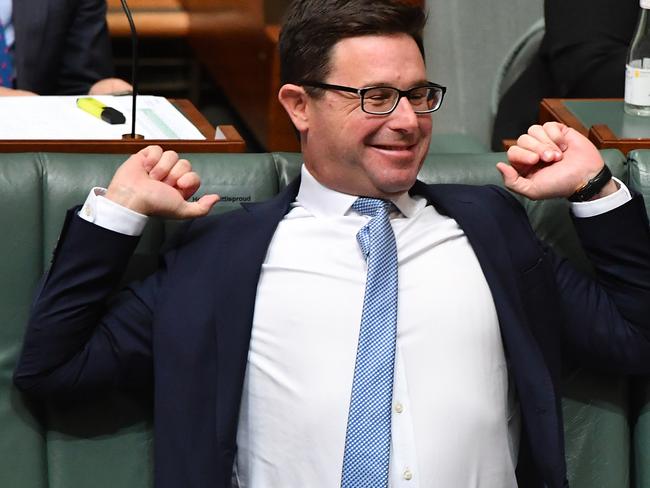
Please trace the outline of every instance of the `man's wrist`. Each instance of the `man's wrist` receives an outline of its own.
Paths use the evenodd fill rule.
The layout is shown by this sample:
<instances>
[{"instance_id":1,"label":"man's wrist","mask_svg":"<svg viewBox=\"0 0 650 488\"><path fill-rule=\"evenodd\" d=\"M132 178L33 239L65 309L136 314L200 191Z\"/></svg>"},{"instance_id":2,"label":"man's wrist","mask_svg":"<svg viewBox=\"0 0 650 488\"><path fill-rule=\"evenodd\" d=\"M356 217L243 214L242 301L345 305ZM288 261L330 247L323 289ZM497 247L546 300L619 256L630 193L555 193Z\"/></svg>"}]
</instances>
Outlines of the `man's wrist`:
<instances>
[{"instance_id":1,"label":"man's wrist","mask_svg":"<svg viewBox=\"0 0 650 488\"><path fill-rule=\"evenodd\" d=\"M614 193L618 191L620 187L618 185L614 179L610 179L601 190L587 201L593 201L598 199L603 198Z\"/></svg>"},{"instance_id":2,"label":"man's wrist","mask_svg":"<svg viewBox=\"0 0 650 488\"><path fill-rule=\"evenodd\" d=\"M599 199L595 197L591 200L583 202L571 202L571 210L575 217L580 218L587 218L596 216L610 211L629 202L633 197L625 184L615 177L611 177L617 189L614 193L606 195L598 195Z\"/></svg>"},{"instance_id":3,"label":"man's wrist","mask_svg":"<svg viewBox=\"0 0 650 488\"><path fill-rule=\"evenodd\" d=\"M568 199L572 202L582 202L589 201L600 195L605 196L614 192L617 190L616 186L612 181L612 175L606 163L597 174L574 192ZM613 191L611 184L613 184Z\"/></svg>"},{"instance_id":4,"label":"man's wrist","mask_svg":"<svg viewBox=\"0 0 650 488\"><path fill-rule=\"evenodd\" d=\"M103 195L107 199L118 205L143 215L147 215L146 211L140 203L138 198L134 192L124 187L117 187L113 185L110 185Z\"/></svg>"},{"instance_id":5,"label":"man's wrist","mask_svg":"<svg viewBox=\"0 0 650 488\"><path fill-rule=\"evenodd\" d=\"M137 236L141 235L148 219L145 215L138 213L111 200L105 198L105 194L106 190L102 188L93 188L89 194L87 199L78 215L85 220L99 226L112 231L131 236Z\"/></svg>"}]
</instances>

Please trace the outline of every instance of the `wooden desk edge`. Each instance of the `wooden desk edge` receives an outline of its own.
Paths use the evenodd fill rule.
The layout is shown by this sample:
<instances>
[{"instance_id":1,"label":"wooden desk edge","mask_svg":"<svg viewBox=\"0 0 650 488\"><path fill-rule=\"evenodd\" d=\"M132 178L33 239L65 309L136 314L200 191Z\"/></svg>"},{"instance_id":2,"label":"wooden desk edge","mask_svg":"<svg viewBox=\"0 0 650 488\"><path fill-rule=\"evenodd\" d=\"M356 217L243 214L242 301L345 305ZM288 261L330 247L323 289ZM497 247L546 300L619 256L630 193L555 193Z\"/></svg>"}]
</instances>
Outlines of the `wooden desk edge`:
<instances>
[{"instance_id":1,"label":"wooden desk edge","mask_svg":"<svg viewBox=\"0 0 650 488\"><path fill-rule=\"evenodd\" d=\"M595 124L590 128L588 137L598 149L617 149L625 155L629 152L636 149L650 149L650 139L629 139L618 139L611 129L605 124Z\"/></svg>"},{"instance_id":2,"label":"wooden desk edge","mask_svg":"<svg viewBox=\"0 0 650 488\"><path fill-rule=\"evenodd\" d=\"M588 136L589 129L582 124L579 120L564 104L565 99L550 99L546 98L541 101L540 107L539 120L540 124L551 121L560 121L573 128L585 136Z\"/></svg>"},{"instance_id":3,"label":"wooden desk edge","mask_svg":"<svg viewBox=\"0 0 650 488\"><path fill-rule=\"evenodd\" d=\"M82 153L132 154L149 145L159 145L165 150L173 150L177 152L214 153L244 153L245 145L243 141L217 140L164 140L144 139L135 141L129 140L8 140L0 141L0 153L21 152L47 152Z\"/></svg>"}]
</instances>

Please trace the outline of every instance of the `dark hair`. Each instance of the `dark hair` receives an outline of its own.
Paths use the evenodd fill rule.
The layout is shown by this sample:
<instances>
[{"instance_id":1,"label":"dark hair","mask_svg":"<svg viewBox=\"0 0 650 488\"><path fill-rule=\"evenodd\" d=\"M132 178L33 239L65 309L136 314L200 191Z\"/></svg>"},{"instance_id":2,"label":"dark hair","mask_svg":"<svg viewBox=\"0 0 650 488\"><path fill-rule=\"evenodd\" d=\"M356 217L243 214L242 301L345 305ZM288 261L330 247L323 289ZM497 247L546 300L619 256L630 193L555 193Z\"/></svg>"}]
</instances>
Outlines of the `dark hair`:
<instances>
[{"instance_id":1,"label":"dark hair","mask_svg":"<svg viewBox=\"0 0 650 488\"><path fill-rule=\"evenodd\" d=\"M397 0L293 0L288 9L280 36L279 46L281 69L281 82L298 84L302 80L323 81L329 73L330 54L333 46L342 39L359 36L403 33L412 36L424 58L422 35L426 17L423 7L417 1Z\"/></svg>"}]
</instances>

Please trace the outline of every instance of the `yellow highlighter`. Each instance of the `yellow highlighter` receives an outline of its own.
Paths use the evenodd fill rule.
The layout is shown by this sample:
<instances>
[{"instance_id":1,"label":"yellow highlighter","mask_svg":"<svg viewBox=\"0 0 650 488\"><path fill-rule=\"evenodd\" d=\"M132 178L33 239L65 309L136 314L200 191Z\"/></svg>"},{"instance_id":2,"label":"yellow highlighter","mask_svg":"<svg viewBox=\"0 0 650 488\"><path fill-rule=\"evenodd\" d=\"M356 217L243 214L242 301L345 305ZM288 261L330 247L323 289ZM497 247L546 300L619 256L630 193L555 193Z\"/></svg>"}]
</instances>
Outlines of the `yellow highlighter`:
<instances>
[{"instance_id":1,"label":"yellow highlighter","mask_svg":"<svg viewBox=\"0 0 650 488\"><path fill-rule=\"evenodd\" d=\"M110 124L123 124L126 120L124 114L113 108L108 106L96 99L91 97L77 98L77 106L82 110Z\"/></svg>"}]
</instances>

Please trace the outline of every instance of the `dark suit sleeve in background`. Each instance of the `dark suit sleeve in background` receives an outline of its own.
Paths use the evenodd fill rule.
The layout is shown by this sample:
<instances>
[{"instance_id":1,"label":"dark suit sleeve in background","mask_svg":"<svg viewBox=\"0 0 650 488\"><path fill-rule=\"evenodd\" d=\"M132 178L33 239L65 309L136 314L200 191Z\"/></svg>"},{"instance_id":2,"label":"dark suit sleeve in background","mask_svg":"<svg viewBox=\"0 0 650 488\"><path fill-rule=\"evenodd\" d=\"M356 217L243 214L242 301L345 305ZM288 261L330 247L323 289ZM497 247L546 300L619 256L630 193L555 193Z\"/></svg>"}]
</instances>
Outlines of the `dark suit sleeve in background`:
<instances>
[{"instance_id":1,"label":"dark suit sleeve in background","mask_svg":"<svg viewBox=\"0 0 650 488\"><path fill-rule=\"evenodd\" d=\"M113 76L112 53L106 21L106 0L51 0L45 2L41 0L14 0L13 5L13 17L16 34L15 55L17 75L17 88L32 91L42 95L86 94L95 81Z\"/></svg>"},{"instance_id":2,"label":"dark suit sleeve in background","mask_svg":"<svg viewBox=\"0 0 650 488\"><path fill-rule=\"evenodd\" d=\"M106 19L106 0L79 0L75 15L70 19L71 23L66 35L64 50L57 83L56 91L60 94L72 94L87 93L94 82L113 75L112 55Z\"/></svg>"}]
</instances>

